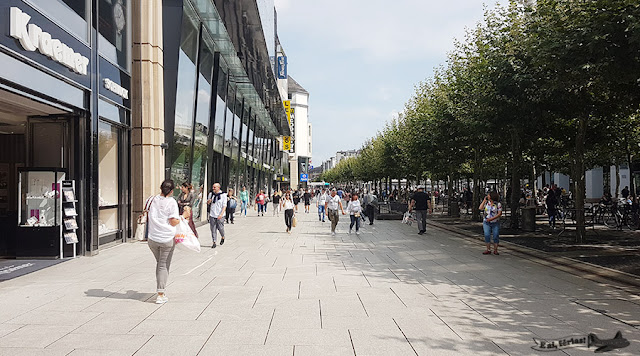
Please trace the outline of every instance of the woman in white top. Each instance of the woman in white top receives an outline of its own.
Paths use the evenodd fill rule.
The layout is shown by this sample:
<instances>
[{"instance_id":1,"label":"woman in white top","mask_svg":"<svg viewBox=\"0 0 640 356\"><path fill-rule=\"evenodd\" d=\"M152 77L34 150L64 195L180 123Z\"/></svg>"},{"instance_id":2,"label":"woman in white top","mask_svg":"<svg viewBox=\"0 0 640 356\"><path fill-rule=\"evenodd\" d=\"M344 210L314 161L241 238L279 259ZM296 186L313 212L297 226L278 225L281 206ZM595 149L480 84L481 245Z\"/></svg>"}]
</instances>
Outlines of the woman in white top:
<instances>
[{"instance_id":1,"label":"woman in white top","mask_svg":"<svg viewBox=\"0 0 640 356\"><path fill-rule=\"evenodd\" d=\"M147 221L148 229L148 245L154 255L157 262L156 270L157 288L158 295L156 301L157 304L162 304L168 301L165 293L165 289L168 278L170 265L175 246L174 243L174 238L176 234L176 227L180 222L180 216L177 202L173 197L173 193L175 186L173 180L165 180L160 187L162 194L149 198L150 203L146 204L148 207L148 217Z\"/></svg>"},{"instance_id":2,"label":"woman in white top","mask_svg":"<svg viewBox=\"0 0 640 356\"><path fill-rule=\"evenodd\" d=\"M294 213L295 204L294 203L291 196L290 191L287 191L281 201L281 206L284 211L285 223L287 227L286 232L291 233L292 224Z\"/></svg>"},{"instance_id":3,"label":"woman in white top","mask_svg":"<svg viewBox=\"0 0 640 356\"><path fill-rule=\"evenodd\" d=\"M356 227L356 234L359 235L360 224L360 220L362 209L360 202L358 198L359 198L357 193L353 193L347 207L347 211L350 215L351 222L350 227L349 233L350 235L355 224Z\"/></svg>"}]
</instances>

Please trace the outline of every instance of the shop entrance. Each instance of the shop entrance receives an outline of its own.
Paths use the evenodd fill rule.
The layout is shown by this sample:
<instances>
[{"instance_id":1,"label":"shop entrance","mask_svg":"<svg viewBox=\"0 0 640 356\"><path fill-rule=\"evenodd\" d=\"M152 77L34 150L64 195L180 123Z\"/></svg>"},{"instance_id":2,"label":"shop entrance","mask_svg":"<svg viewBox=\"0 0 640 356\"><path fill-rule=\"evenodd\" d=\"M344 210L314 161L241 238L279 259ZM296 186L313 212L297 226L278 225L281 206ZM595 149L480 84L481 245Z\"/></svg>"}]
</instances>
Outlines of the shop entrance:
<instances>
[{"instance_id":1,"label":"shop entrance","mask_svg":"<svg viewBox=\"0 0 640 356\"><path fill-rule=\"evenodd\" d=\"M30 246L22 240L18 243L19 229L18 214L21 198L18 194L19 177L18 170L28 168L43 168L62 169L67 172L67 179L75 179L77 132L78 115L71 110L53 103L47 103L28 96L0 89L0 232L0 257L15 257L21 255L21 246Z\"/></svg>"}]
</instances>

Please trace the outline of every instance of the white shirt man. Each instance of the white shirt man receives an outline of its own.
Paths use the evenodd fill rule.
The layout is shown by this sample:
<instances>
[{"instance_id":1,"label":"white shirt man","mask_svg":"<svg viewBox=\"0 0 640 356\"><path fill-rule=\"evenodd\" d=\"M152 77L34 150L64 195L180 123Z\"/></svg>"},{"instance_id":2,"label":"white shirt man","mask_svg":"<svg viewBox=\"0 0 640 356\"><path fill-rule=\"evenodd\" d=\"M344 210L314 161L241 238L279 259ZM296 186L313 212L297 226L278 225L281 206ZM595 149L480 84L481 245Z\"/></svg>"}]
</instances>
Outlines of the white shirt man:
<instances>
[{"instance_id":1,"label":"white shirt man","mask_svg":"<svg viewBox=\"0 0 640 356\"><path fill-rule=\"evenodd\" d=\"M213 185L213 195L209 201L207 202L211 204L210 217L210 227L213 241L212 248L216 248L217 236L217 232L220 231L221 238L220 245L224 244L225 235L224 228L224 218L227 202L227 195L221 191L219 182Z\"/></svg>"},{"instance_id":2,"label":"white shirt man","mask_svg":"<svg viewBox=\"0 0 640 356\"><path fill-rule=\"evenodd\" d=\"M328 197L325 203L325 208L327 211L328 216L331 223L331 232L332 236L335 236L335 230L339 221L338 208L342 211L342 215L346 215L345 214L340 196L338 196L336 191L334 188L331 192L331 196Z\"/></svg>"},{"instance_id":3,"label":"white shirt man","mask_svg":"<svg viewBox=\"0 0 640 356\"><path fill-rule=\"evenodd\" d=\"M325 222L325 216L326 212L325 209L325 205L329 196L327 195L325 190L323 189L321 194L318 195L317 205L318 209L318 213L319 221Z\"/></svg>"}]
</instances>

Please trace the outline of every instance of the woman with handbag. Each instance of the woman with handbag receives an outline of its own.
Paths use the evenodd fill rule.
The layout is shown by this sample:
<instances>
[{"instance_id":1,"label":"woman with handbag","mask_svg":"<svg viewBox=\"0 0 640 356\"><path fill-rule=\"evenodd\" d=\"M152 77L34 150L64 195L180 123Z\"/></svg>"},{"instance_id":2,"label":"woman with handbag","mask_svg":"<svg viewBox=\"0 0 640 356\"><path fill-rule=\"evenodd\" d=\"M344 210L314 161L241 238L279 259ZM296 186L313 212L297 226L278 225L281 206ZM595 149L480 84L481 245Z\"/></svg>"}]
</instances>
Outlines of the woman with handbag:
<instances>
[{"instance_id":1,"label":"woman with handbag","mask_svg":"<svg viewBox=\"0 0 640 356\"><path fill-rule=\"evenodd\" d=\"M170 265L175 246L174 240L177 230L176 226L180 224L180 217L178 205L176 201L173 197L173 193L175 186L173 180L167 179L161 185L161 194L154 197L150 198L147 223L148 227L148 245L154 255L157 262L156 270L157 290L158 295L156 299L156 304L165 304L168 300L165 293L165 289L168 278Z\"/></svg>"},{"instance_id":2,"label":"woman with handbag","mask_svg":"<svg viewBox=\"0 0 640 356\"><path fill-rule=\"evenodd\" d=\"M351 220L349 233L350 235L355 224L356 230L356 234L359 235L360 224L360 220L362 212L362 207L357 193L353 193L351 196L346 210L350 215L350 220Z\"/></svg>"},{"instance_id":3,"label":"woman with handbag","mask_svg":"<svg viewBox=\"0 0 640 356\"><path fill-rule=\"evenodd\" d=\"M288 191L284 196L281 201L281 206L284 211L285 223L287 227L286 232L291 234L291 230L293 222L295 205L292 199L290 192Z\"/></svg>"},{"instance_id":4,"label":"woman with handbag","mask_svg":"<svg viewBox=\"0 0 640 356\"><path fill-rule=\"evenodd\" d=\"M181 192L178 197L178 201L179 213L183 215L184 209L187 206L192 207L195 199L195 195L192 191L193 188L191 184L185 181L180 187Z\"/></svg>"}]
</instances>

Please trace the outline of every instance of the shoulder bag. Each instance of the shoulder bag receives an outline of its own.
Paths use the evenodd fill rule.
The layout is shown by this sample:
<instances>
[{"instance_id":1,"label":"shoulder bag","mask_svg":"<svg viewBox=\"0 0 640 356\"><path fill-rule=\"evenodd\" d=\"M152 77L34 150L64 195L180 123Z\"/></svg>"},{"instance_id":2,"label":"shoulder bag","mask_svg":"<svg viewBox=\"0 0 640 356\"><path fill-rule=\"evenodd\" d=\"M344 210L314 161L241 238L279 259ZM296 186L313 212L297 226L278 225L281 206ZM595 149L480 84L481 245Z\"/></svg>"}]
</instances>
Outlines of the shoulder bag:
<instances>
[{"instance_id":1,"label":"shoulder bag","mask_svg":"<svg viewBox=\"0 0 640 356\"><path fill-rule=\"evenodd\" d=\"M153 201L157 196L152 197L148 198L144 209L142 213L137 220L137 224L135 236L136 240L143 241L147 240L148 236L148 227L147 223L148 219L148 212Z\"/></svg>"}]
</instances>

